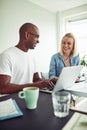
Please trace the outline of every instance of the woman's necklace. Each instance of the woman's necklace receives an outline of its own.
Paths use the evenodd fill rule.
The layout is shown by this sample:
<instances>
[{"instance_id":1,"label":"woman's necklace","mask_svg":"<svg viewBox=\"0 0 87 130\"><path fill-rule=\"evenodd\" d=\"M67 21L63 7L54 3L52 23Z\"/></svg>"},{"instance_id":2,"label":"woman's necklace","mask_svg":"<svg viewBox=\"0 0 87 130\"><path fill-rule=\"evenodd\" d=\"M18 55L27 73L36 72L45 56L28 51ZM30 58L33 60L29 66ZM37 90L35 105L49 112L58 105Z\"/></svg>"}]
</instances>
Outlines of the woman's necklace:
<instances>
[{"instance_id":1,"label":"woman's necklace","mask_svg":"<svg viewBox=\"0 0 87 130\"><path fill-rule=\"evenodd\" d=\"M68 56L67 58L63 57L65 65L68 66L70 66L70 58Z\"/></svg>"},{"instance_id":2,"label":"woman's necklace","mask_svg":"<svg viewBox=\"0 0 87 130\"><path fill-rule=\"evenodd\" d=\"M67 63L69 61L69 57L67 58L66 58L63 60Z\"/></svg>"}]
</instances>

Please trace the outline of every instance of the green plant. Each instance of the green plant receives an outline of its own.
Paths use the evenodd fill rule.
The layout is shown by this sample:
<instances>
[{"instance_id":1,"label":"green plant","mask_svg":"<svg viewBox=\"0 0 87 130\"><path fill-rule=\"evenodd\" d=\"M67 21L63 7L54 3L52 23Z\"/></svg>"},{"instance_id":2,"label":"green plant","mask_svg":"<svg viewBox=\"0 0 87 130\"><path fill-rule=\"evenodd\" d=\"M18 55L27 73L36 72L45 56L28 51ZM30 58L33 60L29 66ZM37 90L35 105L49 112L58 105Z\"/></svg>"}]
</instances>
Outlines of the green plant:
<instances>
[{"instance_id":1,"label":"green plant","mask_svg":"<svg viewBox=\"0 0 87 130\"><path fill-rule=\"evenodd\" d=\"M86 55L84 55L81 60L80 64L87 67L87 62Z\"/></svg>"}]
</instances>

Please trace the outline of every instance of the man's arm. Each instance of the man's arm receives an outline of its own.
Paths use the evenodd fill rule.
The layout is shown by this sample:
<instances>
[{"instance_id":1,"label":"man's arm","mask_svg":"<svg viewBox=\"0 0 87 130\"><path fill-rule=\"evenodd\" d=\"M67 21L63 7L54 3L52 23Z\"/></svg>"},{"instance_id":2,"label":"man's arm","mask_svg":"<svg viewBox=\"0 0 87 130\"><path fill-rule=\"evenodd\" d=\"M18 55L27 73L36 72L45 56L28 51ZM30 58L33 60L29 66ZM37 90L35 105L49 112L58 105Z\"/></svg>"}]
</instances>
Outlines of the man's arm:
<instances>
[{"instance_id":1,"label":"man's arm","mask_svg":"<svg viewBox=\"0 0 87 130\"><path fill-rule=\"evenodd\" d=\"M25 87L28 87L28 84L23 84L21 85L10 83L11 79L11 76L5 75L0 75L0 94L7 94L14 93L20 91Z\"/></svg>"},{"instance_id":2,"label":"man's arm","mask_svg":"<svg viewBox=\"0 0 87 130\"><path fill-rule=\"evenodd\" d=\"M18 85L20 84L16 84L10 83L11 79L11 76L5 75L0 75L0 94L9 94L18 92L22 90L23 88L33 86L39 87L41 89L47 87L48 88L52 88L53 87L51 83L53 81L47 80L38 80L40 79L36 80L34 78L34 83L30 83L22 84ZM36 82L37 81L39 82Z\"/></svg>"}]
</instances>

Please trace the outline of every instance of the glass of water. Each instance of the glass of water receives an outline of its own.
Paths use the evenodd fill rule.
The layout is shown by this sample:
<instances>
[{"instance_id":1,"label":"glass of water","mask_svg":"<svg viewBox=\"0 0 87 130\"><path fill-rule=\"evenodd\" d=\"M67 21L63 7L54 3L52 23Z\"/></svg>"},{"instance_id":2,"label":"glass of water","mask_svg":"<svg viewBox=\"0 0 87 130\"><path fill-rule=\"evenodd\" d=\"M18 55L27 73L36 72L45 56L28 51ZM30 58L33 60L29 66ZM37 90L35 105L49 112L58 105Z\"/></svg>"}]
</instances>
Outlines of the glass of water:
<instances>
[{"instance_id":1,"label":"glass of water","mask_svg":"<svg viewBox=\"0 0 87 130\"><path fill-rule=\"evenodd\" d=\"M70 104L71 94L69 92L63 91L58 91L54 93L53 91L52 96L52 100L54 112L54 115L61 118L64 117L68 116L69 114L69 108Z\"/></svg>"}]
</instances>

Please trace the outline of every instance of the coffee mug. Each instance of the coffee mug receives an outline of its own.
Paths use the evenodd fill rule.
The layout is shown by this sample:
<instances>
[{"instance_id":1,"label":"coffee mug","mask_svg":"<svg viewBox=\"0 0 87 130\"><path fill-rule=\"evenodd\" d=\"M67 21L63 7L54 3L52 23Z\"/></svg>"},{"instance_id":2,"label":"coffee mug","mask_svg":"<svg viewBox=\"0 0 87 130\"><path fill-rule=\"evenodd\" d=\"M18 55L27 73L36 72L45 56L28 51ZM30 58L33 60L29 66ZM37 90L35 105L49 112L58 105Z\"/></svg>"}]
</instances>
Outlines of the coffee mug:
<instances>
[{"instance_id":1,"label":"coffee mug","mask_svg":"<svg viewBox=\"0 0 87 130\"><path fill-rule=\"evenodd\" d=\"M39 88L37 87L27 87L22 90L24 91L20 91L18 94L19 98L25 99L26 105L27 108L30 109L36 109L37 108L37 104L39 95Z\"/></svg>"}]
</instances>

